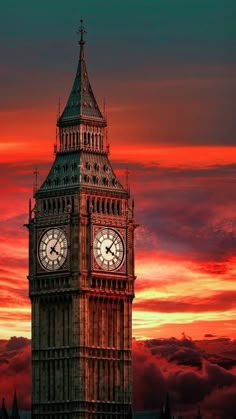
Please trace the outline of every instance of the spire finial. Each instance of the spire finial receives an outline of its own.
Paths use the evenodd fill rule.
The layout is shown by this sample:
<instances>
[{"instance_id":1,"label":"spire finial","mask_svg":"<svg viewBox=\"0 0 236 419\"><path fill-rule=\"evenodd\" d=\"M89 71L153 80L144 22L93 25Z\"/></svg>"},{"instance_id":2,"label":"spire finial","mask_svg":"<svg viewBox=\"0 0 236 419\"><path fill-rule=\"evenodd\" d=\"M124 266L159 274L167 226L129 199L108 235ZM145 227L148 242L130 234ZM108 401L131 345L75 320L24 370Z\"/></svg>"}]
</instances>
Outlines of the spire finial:
<instances>
[{"instance_id":1,"label":"spire finial","mask_svg":"<svg viewBox=\"0 0 236 419\"><path fill-rule=\"evenodd\" d=\"M83 19L81 16L80 23L80 27L78 31L78 35L80 32L80 39L79 43L82 47L85 43L84 38L84 34L86 33L83 23Z\"/></svg>"}]
</instances>

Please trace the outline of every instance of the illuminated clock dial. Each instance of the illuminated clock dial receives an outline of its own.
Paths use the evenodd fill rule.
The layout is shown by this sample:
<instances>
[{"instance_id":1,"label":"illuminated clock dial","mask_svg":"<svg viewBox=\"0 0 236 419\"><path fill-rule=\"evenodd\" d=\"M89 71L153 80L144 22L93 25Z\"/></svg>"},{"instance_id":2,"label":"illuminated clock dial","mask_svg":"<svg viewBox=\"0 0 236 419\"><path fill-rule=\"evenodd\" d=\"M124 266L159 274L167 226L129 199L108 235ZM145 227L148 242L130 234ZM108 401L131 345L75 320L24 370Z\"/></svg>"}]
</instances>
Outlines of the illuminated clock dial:
<instances>
[{"instance_id":1,"label":"illuminated clock dial","mask_svg":"<svg viewBox=\"0 0 236 419\"><path fill-rule=\"evenodd\" d=\"M40 263L45 270L52 271L58 270L64 263L66 259L68 251L68 244L66 236L64 231L58 228L53 228L46 231L42 236L39 242L38 252L38 256Z\"/></svg>"},{"instance_id":2,"label":"illuminated clock dial","mask_svg":"<svg viewBox=\"0 0 236 419\"><path fill-rule=\"evenodd\" d=\"M110 228L102 228L96 235L94 239L93 248L94 256L97 263L101 268L108 271L112 271L118 269L124 261L124 243L122 238L120 234L116 231Z\"/></svg>"}]
</instances>

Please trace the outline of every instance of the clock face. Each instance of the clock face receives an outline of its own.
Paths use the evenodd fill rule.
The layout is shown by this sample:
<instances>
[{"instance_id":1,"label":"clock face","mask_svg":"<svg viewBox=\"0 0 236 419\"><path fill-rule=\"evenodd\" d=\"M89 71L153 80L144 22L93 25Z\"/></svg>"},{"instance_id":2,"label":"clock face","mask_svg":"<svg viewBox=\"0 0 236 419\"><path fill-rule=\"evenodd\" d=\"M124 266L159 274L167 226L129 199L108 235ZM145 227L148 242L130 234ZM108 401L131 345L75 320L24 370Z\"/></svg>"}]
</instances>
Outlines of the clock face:
<instances>
[{"instance_id":1,"label":"clock face","mask_svg":"<svg viewBox=\"0 0 236 419\"><path fill-rule=\"evenodd\" d=\"M108 271L112 271L118 269L124 261L124 243L122 238L118 232L110 228L102 228L96 235L94 239L93 248L94 256L97 263L101 268Z\"/></svg>"},{"instance_id":2,"label":"clock face","mask_svg":"<svg viewBox=\"0 0 236 419\"><path fill-rule=\"evenodd\" d=\"M66 259L68 250L68 244L66 236L64 231L57 228L53 228L46 231L42 236L39 243L38 252L38 256L40 263L45 270L52 271L58 270L64 263Z\"/></svg>"}]
</instances>

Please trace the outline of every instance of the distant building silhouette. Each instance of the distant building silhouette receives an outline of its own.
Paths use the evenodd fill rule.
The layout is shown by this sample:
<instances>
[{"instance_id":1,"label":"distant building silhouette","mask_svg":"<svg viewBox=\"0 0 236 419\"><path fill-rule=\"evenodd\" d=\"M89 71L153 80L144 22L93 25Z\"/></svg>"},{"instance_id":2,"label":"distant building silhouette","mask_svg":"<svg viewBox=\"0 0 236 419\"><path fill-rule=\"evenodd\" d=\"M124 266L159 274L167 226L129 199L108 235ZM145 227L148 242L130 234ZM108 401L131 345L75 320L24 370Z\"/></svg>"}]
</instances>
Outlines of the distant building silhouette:
<instances>
[{"instance_id":1,"label":"distant building silhouette","mask_svg":"<svg viewBox=\"0 0 236 419\"><path fill-rule=\"evenodd\" d=\"M13 399L11 415L9 417L9 415L6 408L5 403L5 398L2 398L2 406L0 412L0 419L20 419L20 417L19 413L17 400L16 391L15 391Z\"/></svg>"},{"instance_id":2,"label":"distant building silhouette","mask_svg":"<svg viewBox=\"0 0 236 419\"><path fill-rule=\"evenodd\" d=\"M2 406L0 412L0 419L9 419L9 418L5 405L5 398L2 398Z\"/></svg>"},{"instance_id":3,"label":"distant building silhouette","mask_svg":"<svg viewBox=\"0 0 236 419\"><path fill-rule=\"evenodd\" d=\"M157 410L143 411L133 412L133 419L185 419L183 415L179 413L178 417L171 412L171 408L169 394L167 394L166 399L163 404L161 408L162 409ZM200 411L199 405L197 410L196 415L193 419L203 419L203 418Z\"/></svg>"},{"instance_id":4,"label":"distant building silhouette","mask_svg":"<svg viewBox=\"0 0 236 419\"><path fill-rule=\"evenodd\" d=\"M169 394L167 394L166 399L162 405L161 409L147 411L147 410L143 411L139 411L133 412L132 419L186 419L181 413L177 416L172 414L171 410L170 399ZM10 416L6 408L5 403L5 398L2 398L2 406L0 412L0 419L31 419L31 411L19 411L18 406L16 391L15 390L12 405L11 415ZM204 419L202 415L200 409L199 405L196 414L195 419ZM236 419L235 415L233 419Z\"/></svg>"},{"instance_id":5,"label":"distant building silhouette","mask_svg":"<svg viewBox=\"0 0 236 419\"><path fill-rule=\"evenodd\" d=\"M161 410L160 419L172 419L171 412L169 396L169 394L167 394L165 403L164 403L162 408Z\"/></svg>"},{"instance_id":6,"label":"distant building silhouette","mask_svg":"<svg viewBox=\"0 0 236 419\"><path fill-rule=\"evenodd\" d=\"M196 419L203 419L203 417L200 410L200 406L198 406L198 411L197 412Z\"/></svg>"},{"instance_id":7,"label":"distant building silhouette","mask_svg":"<svg viewBox=\"0 0 236 419\"><path fill-rule=\"evenodd\" d=\"M14 395L12 407L12 411L10 419L20 419L19 413L17 399L16 392L15 390Z\"/></svg>"}]
</instances>

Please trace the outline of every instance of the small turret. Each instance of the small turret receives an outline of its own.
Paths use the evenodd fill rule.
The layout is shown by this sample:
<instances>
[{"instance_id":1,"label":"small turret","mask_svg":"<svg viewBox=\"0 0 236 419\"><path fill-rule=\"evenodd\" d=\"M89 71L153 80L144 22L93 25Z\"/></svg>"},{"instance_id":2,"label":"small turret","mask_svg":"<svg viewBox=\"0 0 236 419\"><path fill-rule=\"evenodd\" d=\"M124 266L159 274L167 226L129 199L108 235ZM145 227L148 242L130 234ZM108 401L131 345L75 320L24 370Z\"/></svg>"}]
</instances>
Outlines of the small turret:
<instances>
[{"instance_id":1,"label":"small turret","mask_svg":"<svg viewBox=\"0 0 236 419\"><path fill-rule=\"evenodd\" d=\"M10 419L20 419L19 413L17 399L16 392L15 390L12 406L12 410L11 417Z\"/></svg>"}]
</instances>

